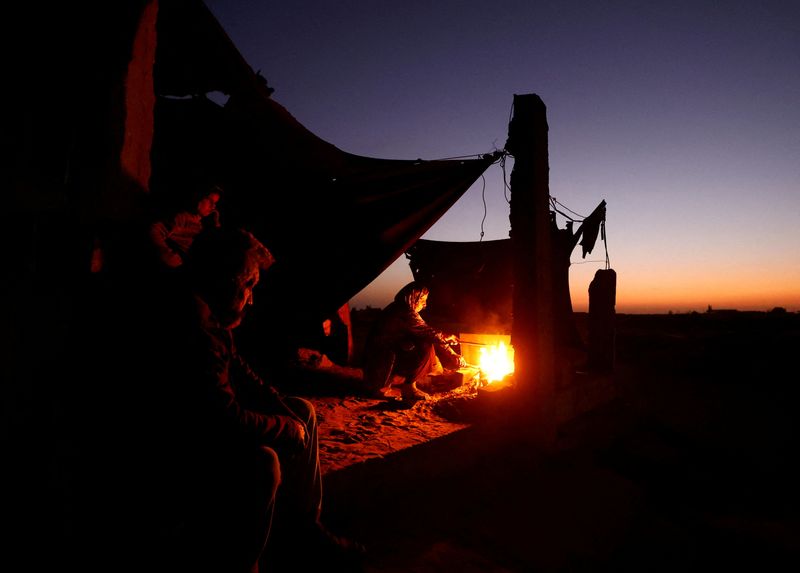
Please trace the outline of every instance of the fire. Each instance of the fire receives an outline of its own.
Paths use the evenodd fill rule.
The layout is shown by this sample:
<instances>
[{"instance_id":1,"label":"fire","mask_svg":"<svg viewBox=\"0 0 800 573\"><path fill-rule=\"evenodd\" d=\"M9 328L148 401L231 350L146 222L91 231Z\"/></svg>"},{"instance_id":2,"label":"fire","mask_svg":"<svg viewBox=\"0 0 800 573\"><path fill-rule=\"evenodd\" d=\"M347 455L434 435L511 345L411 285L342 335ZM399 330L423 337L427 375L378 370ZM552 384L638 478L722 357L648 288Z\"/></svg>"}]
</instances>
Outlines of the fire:
<instances>
[{"instance_id":1,"label":"fire","mask_svg":"<svg viewBox=\"0 0 800 573\"><path fill-rule=\"evenodd\" d=\"M480 348L479 363L480 370L485 377L487 383L503 380L504 377L514 371L514 365L513 348L507 347L503 341L498 342L500 343L485 346Z\"/></svg>"},{"instance_id":2,"label":"fire","mask_svg":"<svg viewBox=\"0 0 800 573\"><path fill-rule=\"evenodd\" d=\"M480 369L480 386L504 380L504 378L514 372L514 350L510 342L510 335L495 333L468 333L462 332L459 336L462 354L468 364Z\"/></svg>"}]
</instances>

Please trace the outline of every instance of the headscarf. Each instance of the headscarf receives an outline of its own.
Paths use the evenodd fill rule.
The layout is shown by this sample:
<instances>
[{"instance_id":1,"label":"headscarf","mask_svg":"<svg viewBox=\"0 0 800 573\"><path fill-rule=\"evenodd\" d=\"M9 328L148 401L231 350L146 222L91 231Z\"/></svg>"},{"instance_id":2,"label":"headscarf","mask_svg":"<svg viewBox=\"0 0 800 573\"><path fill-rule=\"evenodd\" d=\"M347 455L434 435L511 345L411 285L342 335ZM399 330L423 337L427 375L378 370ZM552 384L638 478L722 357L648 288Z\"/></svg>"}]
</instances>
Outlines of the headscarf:
<instances>
[{"instance_id":1,"label":"headscarf","mask_svg":"<svg viewBox=\"0 0 800 573\"><path fill-rule=\"evenodd\" d=\"M412 281L401 288L395 296L395 301L399 303L408 306L411 310L416 310L418 304L421 298L429 294L429 289L424 285L416 281Z\"/></svg>"}]
</instances>

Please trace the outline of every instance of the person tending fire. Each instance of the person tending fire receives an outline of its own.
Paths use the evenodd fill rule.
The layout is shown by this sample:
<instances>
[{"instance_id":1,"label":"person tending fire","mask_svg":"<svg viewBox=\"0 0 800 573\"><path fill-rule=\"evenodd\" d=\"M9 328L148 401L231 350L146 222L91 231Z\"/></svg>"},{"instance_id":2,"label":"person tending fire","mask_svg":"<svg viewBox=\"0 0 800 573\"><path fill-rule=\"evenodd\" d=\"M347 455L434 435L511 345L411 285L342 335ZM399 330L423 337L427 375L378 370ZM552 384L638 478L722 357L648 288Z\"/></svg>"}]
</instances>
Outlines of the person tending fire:
<instances>
[{"instance_id":1,"label":"person tending fire","mask_svg":"<svg viewBox=\"0 0 800 573\"><path fill-rule=\"evenodd\" d=\"M437 357L444 368L453 369L465 368L466 360L453 348L458 342L456 335L443 333L427 324L419 314L426 306L429 293L428 287L414 280L400 289L391 303L384 308L370 330L365 344L364 379L367 393L373 397L386 398L395 376L402 377L401 396L404 401L415 401L428 399L429 395L418 388L416 383L434 369Z\"/></svg>"}]
</instances>

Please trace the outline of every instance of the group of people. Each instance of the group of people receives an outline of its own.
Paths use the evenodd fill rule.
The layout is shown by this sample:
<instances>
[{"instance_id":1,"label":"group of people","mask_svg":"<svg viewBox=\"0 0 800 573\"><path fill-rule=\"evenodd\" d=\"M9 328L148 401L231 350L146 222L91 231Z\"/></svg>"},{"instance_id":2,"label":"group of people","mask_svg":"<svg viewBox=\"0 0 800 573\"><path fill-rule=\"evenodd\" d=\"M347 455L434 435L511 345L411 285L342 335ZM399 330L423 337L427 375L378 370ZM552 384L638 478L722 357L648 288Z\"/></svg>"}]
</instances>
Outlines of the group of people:
<instances>
[{"instance_id":1,"label":"group of people","mask_svg":"<svg viewBox=\"0 0 800 573\"><path fill-rule=\"evenodd\" d=\"M162 380L163 409L155 418L163 432L161 461L175 491L181 492L187 537L195 541L194 550L208 570L257 572L281 561L293 570L308 570L305 566L333 570L357 570L365 551L361 544L333 534L321 523L322 493L316 414L311 401L283 394L253 371L238 351L233 335L254 299L254 288L275 261L270 251L248 230L222 225L216 208L223 191L215 186L198 195L196 208L153 223L149 233L163 266L173 270L161 307L169 317L161 317L160 344L155 344ZM428 397L415 384L432 369L437 358L447 369L464 367L464 360L453 348L458 339L430 327L420 316L429 295L427 287L413 282L402 289L377 320L368 338L364 367L365 394L384 400L392 383L400 383L402 400L415 401ZM301 564L313 556L317 565Z\"/></svg>"}]
</instances>

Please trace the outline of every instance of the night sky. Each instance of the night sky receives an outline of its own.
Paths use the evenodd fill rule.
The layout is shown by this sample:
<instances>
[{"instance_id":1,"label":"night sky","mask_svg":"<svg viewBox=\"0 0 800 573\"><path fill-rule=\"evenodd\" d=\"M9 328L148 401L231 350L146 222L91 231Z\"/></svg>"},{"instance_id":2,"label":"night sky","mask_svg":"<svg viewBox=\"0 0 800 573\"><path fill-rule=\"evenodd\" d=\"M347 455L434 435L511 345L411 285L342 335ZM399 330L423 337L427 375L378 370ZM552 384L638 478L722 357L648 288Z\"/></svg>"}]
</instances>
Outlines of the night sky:
<instances>
[{"instance_id":1,"label":"night sky","mask_svg":"<svg viewBox=\"0 0 800 573\"><path fill-rule=\"evenodd\" d=\"M249 64L275 88L274 98L317 136L352 154L395 159L434 159L475 155L504 148L514 94L537 93L547 106L551 196L582 217L588 215L602 199L607 201L608 256L618 275L617 312L681 312L719 308L800 310L800 1L701 2L505 1L302 1L284 2L215 0L207 4ZM423 238L452 241L478 241L508 238L509 224L501 167L495 164ZM352 308L383 307L412 275L403 257L351 301ZM600 241L584 260L579 247L573 252L570 279L575 311L587 310L589 282L605 264L605 247Z\"/></svg>"}]
</instances>

